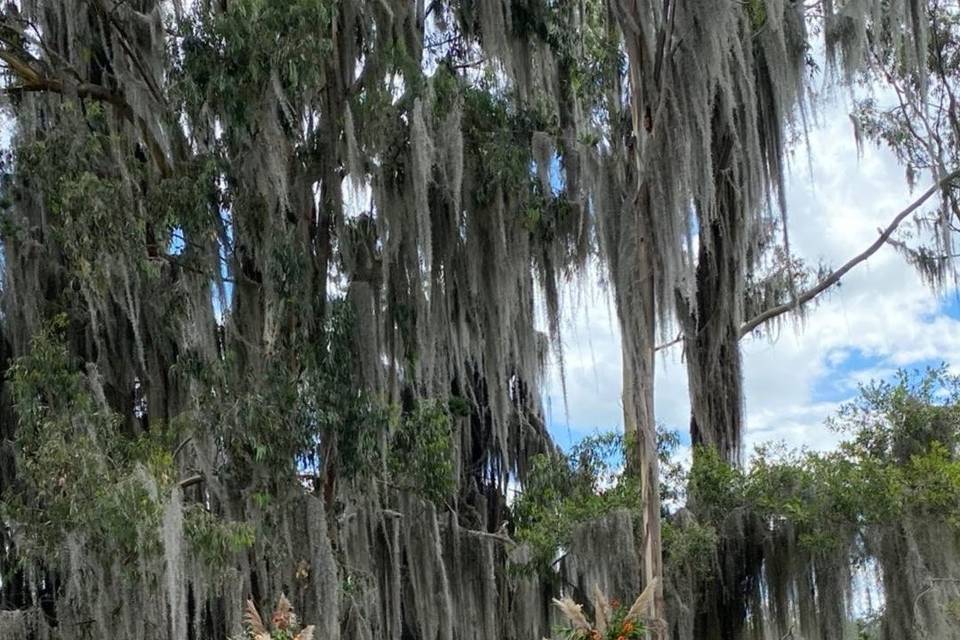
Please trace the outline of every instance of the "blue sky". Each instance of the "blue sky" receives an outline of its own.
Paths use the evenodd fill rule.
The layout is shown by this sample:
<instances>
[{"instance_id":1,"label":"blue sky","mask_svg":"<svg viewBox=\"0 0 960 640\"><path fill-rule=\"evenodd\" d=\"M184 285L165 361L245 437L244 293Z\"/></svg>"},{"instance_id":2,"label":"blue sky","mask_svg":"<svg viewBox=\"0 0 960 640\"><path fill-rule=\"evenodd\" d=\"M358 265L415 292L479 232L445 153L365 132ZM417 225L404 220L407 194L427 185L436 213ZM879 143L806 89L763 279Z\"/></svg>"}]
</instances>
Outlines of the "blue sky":
<instances>
[{"instance_id":1,"label":"blue sky","mask_svg":"<svg viewBox=\"0 0 960 640\"><path fill-rule=\"evenodd\" d=\"M898 368L920 368L945 362L952 367L960 366L960 302L955 294L936 296L891 247L884 247L865 264L859 266L795 327L786 326L774 340L748 338L743 341L747 448L764 441L781 440L792 446L829 450L839 439L823 423L843 402L856 396L858 384L873 379L889 379ZM793 251L814 265L821 260L833 268L841 264L875 240L878 230L917 196L909 190L903 169L888 150L869 146L858 156L846 103L840 100L824 109L810 133L809 163L805 149L798 150L788 177L789 226ZM593 287L570 286L565 293L564 318L568 414L564 409L557 372L551 370L547 391L548 423L557 441L564 446L594 431L621 427L619 338L607 295ZM685 433L689 409L685 376L679 347L672 348L658 358L656 399L658 422ZM930 179L919 180L918 191L924 190Z\"/></svg>"}]
</instances>

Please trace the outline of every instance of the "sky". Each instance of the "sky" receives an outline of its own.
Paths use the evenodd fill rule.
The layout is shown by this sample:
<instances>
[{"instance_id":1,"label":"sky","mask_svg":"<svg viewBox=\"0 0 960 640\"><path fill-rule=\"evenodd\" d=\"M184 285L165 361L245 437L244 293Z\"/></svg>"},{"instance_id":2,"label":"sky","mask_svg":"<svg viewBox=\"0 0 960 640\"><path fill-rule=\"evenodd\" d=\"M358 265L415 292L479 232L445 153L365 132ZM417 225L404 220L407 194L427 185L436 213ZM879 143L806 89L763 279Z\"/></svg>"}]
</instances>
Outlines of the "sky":
<instances>
[{"instance_id":1,"label":"sky","mask_svg":"<svg viewBox=\"0 0 960 640\"><path fill-rule=\"evenodd\" d=\"M815 308L810 308L801 326L785 326L774 340L748 337L743 341L746 453L762 442L781 441L790 446L824 450L835 446L840 438L823 423L842 403L855 397L860 383L891 378L898 368L923 368L943 362L951 366L960 365L960 307L955 294L935 295L892 247L886 246L843 278ZM822 261L832 269L839 266L874 242L881 228L929 186L930 179L919 181L915 193L909 190L903 169L889 150L867 144L858 158L847 102L839 98L823 108L809 134L809 154L800 148L792 159L787 184L791 250L812 265ZM551 367L545 397L548 424L557 442L564 447L594 432L622 428L620 339L608 294L571 285L566 291L563 312L566 403L556 366ZM689 401L681 346L675 346L658 355L655 403L658 422L688 439Z\"/></svg>"}]
</instances>

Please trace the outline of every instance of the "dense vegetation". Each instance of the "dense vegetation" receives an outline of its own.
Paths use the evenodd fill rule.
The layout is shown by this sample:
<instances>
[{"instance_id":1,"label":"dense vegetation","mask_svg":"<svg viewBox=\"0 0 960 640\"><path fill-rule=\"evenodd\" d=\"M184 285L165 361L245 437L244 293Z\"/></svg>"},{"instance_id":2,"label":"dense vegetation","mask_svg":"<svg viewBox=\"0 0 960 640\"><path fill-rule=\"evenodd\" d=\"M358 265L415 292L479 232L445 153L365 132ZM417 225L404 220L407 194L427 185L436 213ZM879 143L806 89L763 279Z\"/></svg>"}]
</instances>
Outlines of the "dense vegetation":
<instances>
[{"instance_id":1,"label":"dense vegetation","mask_svg":"<svg viewBox=\"0 0 960 640\"><path fill-rule=\"evenodd\" d=\"M955 383L943 374L870 391L842 417L851 440L835 455L761 456L741 467L743 425L740 339L808 303L879 246L892 242L936 284L950 283L956 159L956 15L936 0L716 0L428 0L20 0L0 9L0 62L10 143L4 154L0 224L3 270L0 324L0 638L230 638L247 631L261 634L254 618L266 603L283 602L277 633L292 635L291 610L322 638L541 639L560 621L553 597L611 598L590 623L663 638L842 637L859 615L848 598L855 561L877 569L886 607L859 631L883 637L951 638L947 614L956 608L952 582L926 569L955 563ZM900 88L898 110L858 103L858 135L890 146L933 185L897 222L937 195L924 220L935 241L893 235L895 224L860 258L836 270L806 268L790 252L783 179L790 141L801 136L815 83L872 85L879 78ZM623 340L624 434L585 441L564 459L547 434L541 404L543 370L551 358L564 369L559 302L563 284L599 273L610 294ZM688 473L669 461L675 437L657 435L653 390L657 345L680 329L689 374L694 462ZM926 119L925 135L909 129L914 118Z\"/></svg>"},{"instance_id":2,"label":"dense vegetation","mask_svg":"<svg viewBox=\"0 0 960 640\"><path fill-rule=\"evenodd\" d=\"M668 472L663 483L664 544L667 579L673 590L722 578L721 562L747 562L763 592L745 594L752 634L763 638L765 624L781 637L793 630L801 637L858 632L853 637L949 637L960 613L960 581L956 580L960 518L960 379L941 368L920 372L899 372L896 383L875 382L861 388L859 398L844 405L829 425L844 436L840 446L829 452L794 451L774 442L757 448L744 468L729 464L712 448L697 448L688 468L675 461L676 436L661 434L661 454ZM573 540L572 532L620 509L629 512L638 527L641 513L633 477L623 473L626 450L621 435L602 434L580 441L566 459L539 459L523 491L513 506L517 539L538 551L530 560L545 571ZM745 537L754 545L745 557L730 559L721 554L725 541L742 542Z\"/></svg>"}]
</instances>

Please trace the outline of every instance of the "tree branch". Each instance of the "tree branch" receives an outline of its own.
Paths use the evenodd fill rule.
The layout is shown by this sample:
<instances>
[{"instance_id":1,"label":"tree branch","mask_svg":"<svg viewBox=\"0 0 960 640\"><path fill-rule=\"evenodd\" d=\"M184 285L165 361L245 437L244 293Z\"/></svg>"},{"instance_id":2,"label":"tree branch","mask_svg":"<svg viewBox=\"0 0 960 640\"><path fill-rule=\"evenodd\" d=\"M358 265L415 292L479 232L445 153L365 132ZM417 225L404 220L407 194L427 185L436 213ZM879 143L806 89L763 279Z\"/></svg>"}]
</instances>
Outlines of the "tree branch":
<instances>
[{"instance_id":1,"label":"tree branch","mask_svg":"<svg viewBox=\"0 0 960 640\"><path fill-rule=\"evenodd\" d=\"M517 542L505 535L498 533L494 533L483 531L465 528L458 525L454 525L457 531L468 535L483 539L490 539L504 544L510 546L516 545ZM441 521L438 526L446 528L450 525L445 521Z\"/></svg>"},{"instance_id":2,"label":"tree branch","mask_svg":"<svg viewBox=\"0 0 960 640\"><path fill-rule=\"evenodd\" d=\"M40 75L26 62L14 55L6 51L0 51L0 60L6 63L10 71L27 83L35 83L40 79Z\"/></svg>"},{"instance_id":3,"label":"tree branch","mask_svg":"<svg viewBox=\"0 0 960 640\"><path fill-rule=\"evenodd\" d=\"M79 98L87 98L108 103L118 108L124 117L132 119L132 112L122 96L112 92L100 85L85 83L80 83L71 88ZM31 80L15 71L20 78L25 80L24 84L7 87L4 91L12 94L21 93L46 92L64 94L65 90L64 83L57 79L37 76ZM7 60L0 52L0 60Z\"/></svg>"},{"instance_id":4,"label":"tree branch","mask_svg":"<svg viewBox=\"0 0 960 640\"><path fill-rule=\"evenodd\" d=\"M112 10L106 7L103 0L99 0L97 6L105 16L118 35L121 46L127 55L131 59L139 74L157 103L165 108L168 106L166 100L151 74L148 71L142 59L129 43L129 39L115 11L118 5ZM131 9L129 11L133 14L137 13Z\"/></svg>"},{"instance_id":5,"label":"tree branch","mask_svg":"<svg viewBox=\"0 0 960 640\"><path fill-rule=\"evenodd\" d=\"M670 341L665 343L660 344L655 347L655 351L660 352L658 351L664 350L682 342L685 334L681 332L677 337Z\"/></svg>"},{"instance_id":6,"label":"tree branch","mask_svg":"<svg viewBox=\"0 0 960 640\"><path fill-rule=\"evenodd\" d=\"M0 50L0 58L9 72L19 80L22 84L5 87L4 91L11 93L44 92L56 93L67 96L74 95L79 98L88 98L107 103L115 107L122 116L137 127L161 174L166 177L170 174L171 168L161 145L152 134L145 120L137 115L122 93L115 92L101 85L81 82L68 85L60 78L39 71L27 60L11 50Z\"/></svg>"},{"instance_id":7,"label":"tree branch","mask_svg":"<svg viewBox=\"0 0 960 640\"><path fill-rule=\"evenodd\" d=\"M198 484L204 481L204 477L203 474L198 474L191 476L184 479L179 482L179 487L182 489Z\"/></svg>"},{"instance_id":8,"label":"tree branch","mask_svg":"<svg viewBox=\"0 0 960 640\"><path fill-rule=\"evenodd\" d=\"M952 578L941 578L933 577L929 579L929 585L916 596L913 605L915 612L921 598L928 593L936 588L938 583L960 583L960 579Z\"/></svg>"},{"instance_id":9,"label":"tree branch","mask_svg":"<svg viewBox=\"0 0 960 640\"><path fill-rule=\"evenodd\" d=\"M193 439L189 436L181 442L177 447L174 452L172 457L175 460L187 444Z\"/></svg>"},{"instance_id":10,"label":"tree branch","mask_svg":"<svg viewBox=\"0 0 960 640\"><path fill-rule=\"evenodd\" d=\"M960 171L954 171L933 185L912 203L898 214L881 232L878 238L869 247L829 274L813 287L802 293L794 300L768 309L745 323L740 330L741 337L749 334L763 324L781 315L798 308L813 299L821 293L835 284L852 269L869 258L881 248L890 238L900 224L932 196L960 176Z\"/></svg>"}]
</instances>

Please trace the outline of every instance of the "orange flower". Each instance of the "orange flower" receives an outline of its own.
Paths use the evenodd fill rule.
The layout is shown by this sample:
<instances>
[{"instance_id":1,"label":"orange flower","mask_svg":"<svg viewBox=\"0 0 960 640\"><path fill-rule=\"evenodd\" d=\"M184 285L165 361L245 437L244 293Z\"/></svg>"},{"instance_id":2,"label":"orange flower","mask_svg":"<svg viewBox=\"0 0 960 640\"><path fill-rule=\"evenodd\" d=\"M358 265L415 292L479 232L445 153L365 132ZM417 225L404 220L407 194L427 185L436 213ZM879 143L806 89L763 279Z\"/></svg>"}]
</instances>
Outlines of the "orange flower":
<instances>
[{"instance_id":1,"label":"orange flower","mask_svg":"<svg viewBox=\"0 0 960 640\"><path fill-rule=\"evenodd\" d=\"M634 631L635 627L632 621L626 621L623 626L623 633L625 634L629 634Z\"/></svg>"}]
</instances>

